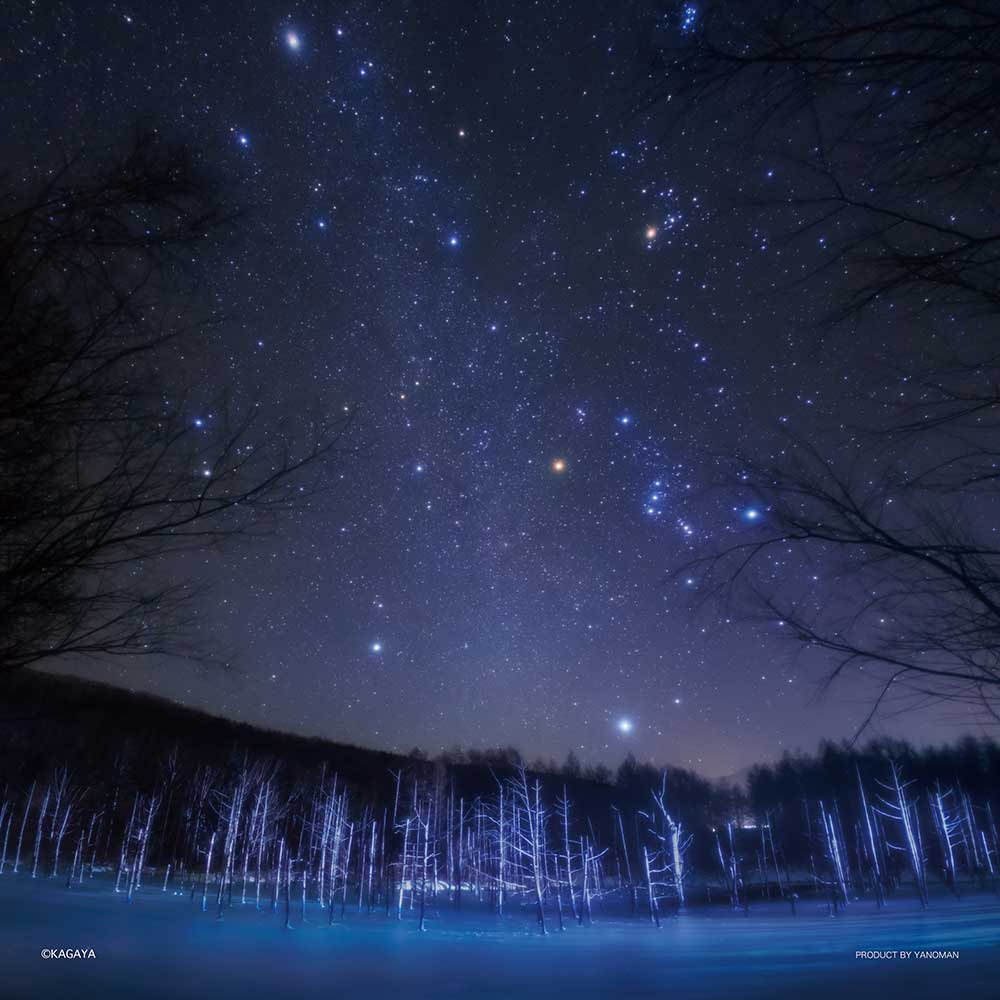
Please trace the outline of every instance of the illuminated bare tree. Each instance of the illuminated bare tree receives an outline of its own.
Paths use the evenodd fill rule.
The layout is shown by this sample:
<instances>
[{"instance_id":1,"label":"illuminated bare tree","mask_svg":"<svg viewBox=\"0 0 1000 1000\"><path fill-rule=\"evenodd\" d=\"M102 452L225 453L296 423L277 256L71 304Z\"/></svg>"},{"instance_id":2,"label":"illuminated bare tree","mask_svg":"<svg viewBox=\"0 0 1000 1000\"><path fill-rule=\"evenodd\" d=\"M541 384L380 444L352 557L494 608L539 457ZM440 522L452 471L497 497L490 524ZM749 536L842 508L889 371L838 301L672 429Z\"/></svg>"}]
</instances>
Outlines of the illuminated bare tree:
<instances>
[{"instance_id":1,"label":"illuminated bare tree","mask_svg":"<svg viewBox=\"0 0 1000 1000\"><path fill-rule=\"evenodd\" d=\"M542 800L540 783L537 778L529 785L526 769L523 763L517 766L516 777L510 782L516 808L515 821L512 830L511 849L534 901L539 929L543 935L547 933L544 904L548 888L545 872L545 860L547 852L547 810ZM586 878L585 874L584 892L586 893Z\"/></svg>"},{"instance_id":2,"label":"illuminated bare tree","mask_svg":"<svg viewBox=\"0 0 1000 1000\"><path fill-rule=\"evenodd\" d=\"M877 904L880 910L885 904L885 877L883 861L883 847L876 818L869 803L859 769L855 768L859 792L859 801L861 813L860 826L862 853L869 870L871 883L875 889Z\"/></svg>"},{"instance_id":3,"label":"illuminated bare tree","mask_svg":"<svg viewBox=\"0 0 1000 1000\"><path fill-rule=\"evenodd\" d=\"M956 849L966 844L965 839L964 816L952 804L953 790L949 789L943 791L938 781L930 798L935 831L937 835L944 878L946 883L957 896L959 895Z\"/></svg>"},{"instance_id":4,"label":"illuminated bare tree","mask_svg":"<svg viewBox=\"0 0 1000 1000\"><path fill-rule=\"evenodd\" d=\"M901 844L890 844L891 849L905 854L909 862L921 905L926 908L928 904L925 858L916 799L910 797L909 792L912 782L904 781L898 764L894 760L890 764L891 783L878 782L883 790L877 808L880 815L897 824L901 839Z\"/></svg>"},{"instance_id":5,"label":"illuminated bare tree","mask_svg":"<svg viewBox=\"0 0 1000 1000\"><path fill-rule=\"evenodd\" d=\"M664 849L669 859L672 887L676 897L678 909L683 909L685 905L685 893L684 882L686 874L685 856L692 837L684 835L682 824L673 818L667 810L664 799L666 794L666 772L663 773L660 791L653 791L652 795L661 824L660 831L656 835L664 845Z\"/></svg>"},{"instance_id":6,"label":"illuminated bare tree","mask_svg":"<svg viewBox=\"0 0 1000 1000\"><path fill-rule=\"evenodd\" d=\"M570 836L570 818L571 806L565 784L561 796L557 801L556 813L562 836L561 846L562 852L558 859L569 896L573 919L579 923L583 919L578 907L576 890L574 882L574 855L573 842ZM560 901L560 921L561 919L561 899ZM557 896L559 891L557 887Z\"/></svg>"}]
</instances>

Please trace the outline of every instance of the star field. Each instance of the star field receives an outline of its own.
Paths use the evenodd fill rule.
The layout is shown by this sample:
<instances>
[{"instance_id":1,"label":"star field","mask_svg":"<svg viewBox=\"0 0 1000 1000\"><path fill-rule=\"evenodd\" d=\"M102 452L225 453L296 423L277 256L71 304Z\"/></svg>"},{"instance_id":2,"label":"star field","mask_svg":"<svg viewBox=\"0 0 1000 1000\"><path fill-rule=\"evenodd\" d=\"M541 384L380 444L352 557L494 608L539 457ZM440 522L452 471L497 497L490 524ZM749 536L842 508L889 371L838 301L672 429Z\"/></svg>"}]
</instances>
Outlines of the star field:
<instances>
[{"instance_id":1,"label":"star field","mask_svg":"<svg viewBox=\"0 0 1000 1000\"><path fill-rule=\"evenodd\" d=\"M272 417L309 410L355 413L351 444L332 489L308 500L272 537L229 552L191 556L184 568L214 586L199 612L205 633L237 651L230 674L166 664L115 672L116 679L254 722L382 748L516 745L530 755L616 764L626 752L722 775L825 736L846 736L868 707L850 692L815 701L816 679L779 640L780 624L745 625L693 600L700 578L671 575L698 550L766 522L767 514L726 470L734 452L773 449L784 426L803 431L838 419L833 399L856 378L857 348L812 338L824 296L772 294L823 259L822 235L809 255L789 252L772 232L723 211L735 194L795 183L779 158L718 156L726 119L698 120L670 133L656 113L632 115L640 4L356 4L243 5L21 3L7 10L3 97L6 164L25 179L80 143L113 143L145 119L198 142L248 210L247 221L211 264L210 297L230 319L207 334L198 375ZM693 30L698 7L687 5L679 30ZM191 413L198 428L213 414Z\"/></svg>"}]
</instances>

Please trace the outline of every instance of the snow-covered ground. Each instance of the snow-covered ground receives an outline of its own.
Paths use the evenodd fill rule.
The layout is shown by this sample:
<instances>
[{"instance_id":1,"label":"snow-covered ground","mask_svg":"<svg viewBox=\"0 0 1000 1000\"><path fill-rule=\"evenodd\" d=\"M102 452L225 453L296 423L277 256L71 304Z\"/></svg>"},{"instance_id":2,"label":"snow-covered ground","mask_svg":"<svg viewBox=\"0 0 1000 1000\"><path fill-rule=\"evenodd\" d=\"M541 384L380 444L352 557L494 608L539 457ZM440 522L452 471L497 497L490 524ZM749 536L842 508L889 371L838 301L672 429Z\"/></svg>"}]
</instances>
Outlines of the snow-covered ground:
<instances>
[{"instance_id":1,"label":"snow-covered ground","mask_svg":"<svg viewBox=\"0 0 1000 1000\"><path fill-rule=\"evenodd\" d=\"M651 997L825 998L995 998L1000 996L1000 900L986 893L969 895L960 902L940 896L927 913L901 898L880 914L869 901L856 903L841 918L828 917L825 905L804 899L795 918L785 905L759 906L748 918L722 907L697 908L657 930L643 919L603 916L592 926L538 936L529 911L498 919L471 906L460 914L442 909L421 935L414 922L348 912L347 920L327 927L326 916L314 907L302 926L293 907L294 929L284 929L282 917L236 905L222 920L182 897L144 888L131 905L100 880L67 890L63 883L7 872L0 877L0 995L6 1000L72 997L282 997L349 996L353 998L544 998L550 1000ZM874 960L854 957L857 951L959 951L958 959L909 957ZM94 949L97 958L41 958L43 949Z\"/></svg>"}]
</instances>

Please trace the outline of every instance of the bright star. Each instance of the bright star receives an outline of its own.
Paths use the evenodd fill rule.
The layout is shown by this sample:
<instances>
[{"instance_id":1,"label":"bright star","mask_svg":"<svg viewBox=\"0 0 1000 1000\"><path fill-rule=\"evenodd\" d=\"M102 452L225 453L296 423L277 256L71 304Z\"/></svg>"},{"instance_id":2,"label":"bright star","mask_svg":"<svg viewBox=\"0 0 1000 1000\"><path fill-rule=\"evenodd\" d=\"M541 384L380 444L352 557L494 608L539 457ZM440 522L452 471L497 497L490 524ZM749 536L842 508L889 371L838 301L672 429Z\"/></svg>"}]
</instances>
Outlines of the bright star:
<instances>
[{"instance_id":1,"label":"bright star","mask_svg":"<svg viewBox=\"0 0 1000 1000\"><path fill-rule=\"evenodd\" d=\"M377 654L382 652L383 648L381 641L376 641L371 644L371 652Z\"/></svg>"},{"instance_id":2,"label":"bright star","mask_svg":"<svg viewBox=\"0 0 1000 1000\"><path fill-rule=\"evenodd\" d=\"M627 734L633 731L634 725L630 719L623 718L618 721L617 726L618 730L623 734Z\"/></svg>"},{"instance_id":3,"label":"bright star","mask_svg":"<svg viewBox=\"0 0 1000 1000\"><path fill-rule=\"evenodd\" d=\"M459 240L458 236L452 234L448 241L449 245L456 248L459 244Z\"/></svg>"},{"instance_id":4,"label":"bright star","mask_svg":"<svg viewBox=\"0 0 1000 1000\"><path fill-rule=\"evenodd\" d=\"M550 467L552 472L556 474L561 474L565 472L567 468L567 463L565 459L561 458L556 458L551 461Z\"/></svg>"},{"instance_id":5,"label":"bright star","mask_svg":"<svg viewBox=\"0 0 1000 1000\"><path fill-rule=\"evenodd\" d=\"M298 34L294 31L288 31L285 37L286 43L289 49L293 51L299 51L301 47L301 40Z\"/></svg>"},{"instance_id":6,"label":"bright star","mask_svg":"<svg viewBox=\"0 0 1000 1000\"><path fill-rule=\"evenodd\" d=\"M746 520L751 522L756 521L760 518L760 512L757 508L751 507L745 510L743 515Z\"/></svg>"},{"instance_id":7,"label":"bright star","mask_svg":"<svg viewBox=\"0 0 1000 1000\"><path fill-rule=\"evenodd\" d=\"M658 234L658 229L654 226L651 225L646 228L645 233L645 237L647 241L654 241Z\"/></svg>"}]
</instances>

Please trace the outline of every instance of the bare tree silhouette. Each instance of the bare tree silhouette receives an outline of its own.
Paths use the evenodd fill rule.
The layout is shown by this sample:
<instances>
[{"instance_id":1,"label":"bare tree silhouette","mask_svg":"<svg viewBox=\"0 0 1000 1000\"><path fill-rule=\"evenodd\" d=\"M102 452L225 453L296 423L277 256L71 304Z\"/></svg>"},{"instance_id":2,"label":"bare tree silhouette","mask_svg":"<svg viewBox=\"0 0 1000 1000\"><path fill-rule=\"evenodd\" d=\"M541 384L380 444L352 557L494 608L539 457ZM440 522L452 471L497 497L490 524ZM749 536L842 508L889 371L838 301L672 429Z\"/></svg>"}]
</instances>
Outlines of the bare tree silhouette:
<instances>
[{"instance_id":1,"label":"bare tree silhouette","mask_svg":"<svg viewBox=\"0 0 1000 1000\"><path fill-rule=\"evenodd\" d=\"M652 27L648 80L640 99L641 108L679 121L708 107L724 119L730 138L775 157L783 150L793 163L780 198L749 188L743 209L764 210L792 243L822 227L824 250L800 280L806 284L821 277L835 297L834 319L865 316L908 330L917 322L927 334L882 382L885 391L858 407L824 443L788 438L767 460L741 456L732 472L766 512L749 537L697 561L713 594L723 590L746 615L779 622L787 634L834 657L830 681L854 669L880 679L873 714L895 693L903 706L941 699L978 707L995 720L1000 696L1000 550L995 533L1000 441L1000 360L991 339L1000 299L1000 232L996 178L1000 152L994 112L1000 100L1000 10L991 2L923 3L917 0L807 4L779 1L674 8ZM930 342L947 343L933 325L942 316L964 332L948 346L929 350ZM823 566L820 583L808 592L795 582L817 562Z\"/></svg>"},{"instance_id":2,"label":"bare tree silhouette","mask_svg":"<svg viewBox=\"0 0 1000 1000\"><path fill-rule=\"evenodd\" d=\"M264 426L257 400L238 411L221 398L197 397L215 419L202 419L191 409L198 387L184 375L184 357L204 352L213 316L197 306L205 276L205 251L233 218L194 152L149 133L138 138L123 155L78 154L27 195L9 186L0 220L0 671L63 657L156 654L206 655L189 628L195 586L164 561L175 553L225 544L242 535L268 529L275 517L319 487L349 420L344 413L282 427Z\"/></svg>"},{"instance_id":3,"label":"bare tree silhouette","mask_svg":"<svg viewBox=\"0 0 1000 1000\"><path fill-rule=\"evenodd\" d=\"M879 681L880 690L864 725L891 695L897 708L942 699L981 709L996 720L1000 693L1000 554L986 510L996 502L989 488L970 490L965 483L982 480L976 464L985 460L985 452L951 460L929 459L927 465L909 465L916 452L891 435L889 446L855 438L828 455L807 441L790 439L778 464L743 463L740 478L756 496L763 522L750 537L687 564L704 570L705 583L748 617L776 622L789 637L833 656L828 683L855 669ZM811 589L798 585L812 573L821 582Z\"/></svg>"},{"instance_id":4,"label":"bare tree silhouette","mask_svg":"<svg viewBox=\"0 0 1000 1000\"><path fill-rule=\"evenodd\" d=\"M784 213L791 238L822 226L829 252L821 268L850 267L853 280L838 303L841 316L879 300L906 301L919 307L971 305L992 310L999 303L1000 231L995 180L1000 154L994 111L1000 99L1000 11L986 0L958 4L884 0L863 4L842 0L820 4L748 1L734 4L677 5L648 28L639 107L678 120L707 109L725 119L724 133L747 149L763 149L796 162L792 188L775 199L762 191L747 200L776 217Z\"/></svg>"}]
</instances>

